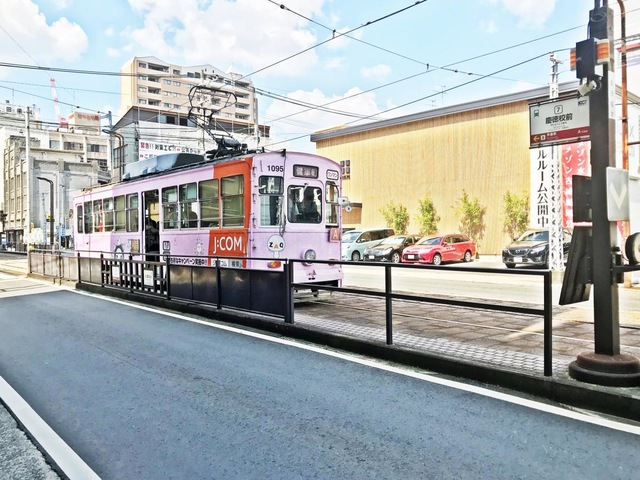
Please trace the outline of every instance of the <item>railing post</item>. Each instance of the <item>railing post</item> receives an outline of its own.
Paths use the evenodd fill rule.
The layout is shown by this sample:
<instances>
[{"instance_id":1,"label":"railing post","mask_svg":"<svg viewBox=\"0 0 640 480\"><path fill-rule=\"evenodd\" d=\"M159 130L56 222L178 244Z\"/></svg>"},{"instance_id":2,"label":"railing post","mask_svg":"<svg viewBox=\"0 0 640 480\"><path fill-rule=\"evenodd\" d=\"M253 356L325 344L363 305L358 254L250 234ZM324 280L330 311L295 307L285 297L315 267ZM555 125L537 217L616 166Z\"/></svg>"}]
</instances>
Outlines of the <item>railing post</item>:
<instances>
[{"instance_id":1,"label":"railing post","mask_svg":"<svg viewBox=\"0 0 640 480\"><path fill-rule=\"evenodd\" d=\"M134 270L133 265L134 267L132 253L129 253L128 269L129 288L130 292L133 293L134 291L134 277L133 279Z\"/></svg>"},{"instance_id":2,"label":"railing post","mask_svg":"<svg viewBox=\"0 0 640 480\"><path fill-rule=\"evenodd\" d=\"M552 275L552 271L546 271L544 274L544 376L552 376L553 372L552 355Z\"/></svg>"},{"instance_id":3,"label":"railing post","mask_svg":"<svg viewBox=\"0 0 640 480\"><path fill-rule=\"evenodd\" d=\"M166 265L165 274L166 272L166 277L165 282L167 299L170 300L171 298L171 290L170 285L171 287L170 278L170 258L167 254L167 256L165 256Z\"/></svg>"},{"instance_id":4,"label":"railing post","mask_svg":"<svg viewBox=\"0 0 640 480\"><path fill-rule=\"evenodd\" d=\"M80 252L77 252L77 274L78 282L80 285L81 281L81 261L80 263L81 257Z\"/></svg>"},{"instance_id":5,"label":"railing post","mask_svg":"<svg viewBox=\"0 0 640 480\"><path fill-rule=\"evenodd\" d=\"M293 275L294 270L293 265L289 259L284 262L285 296L284 295L286 304L284 321L288 324L294 324L294 300L293 289L292 284L294 280Z\"/></svg>"},{"instance_id":6,"label":"railing post","mask_svg":"<svg viewBox=\"0 0 640 480\"><path fill-rule=\"evenodd\" d=\"M101 280L101 286L104 287L105 281L105 274L106 276L105 270L104 259L104 255L101 251L100 256L100 260Z\"/></svg>"},{"instance_id":7,"label":"railing post","mask_svg":"<svg viewBox=\"0 0 640 480\"><path fill-rule=\"evenodd\" d=\"M217 256L216 259L216 273L217 297L216 301L217 309L221 309L222 297L221 271L220 270L220 260Z\"/></svg>"},{"instance_id":8,"label":"railing post","mask_svg":"<svg viewBox=\"0 0 640 480\"><path fill-rule=\"evenodd\" d=\"M386 345L393 345L393 336L392 313L392 287L391 268L389 265L385 265L385 285L386 317Z\"/></svg>"}]
</instances>

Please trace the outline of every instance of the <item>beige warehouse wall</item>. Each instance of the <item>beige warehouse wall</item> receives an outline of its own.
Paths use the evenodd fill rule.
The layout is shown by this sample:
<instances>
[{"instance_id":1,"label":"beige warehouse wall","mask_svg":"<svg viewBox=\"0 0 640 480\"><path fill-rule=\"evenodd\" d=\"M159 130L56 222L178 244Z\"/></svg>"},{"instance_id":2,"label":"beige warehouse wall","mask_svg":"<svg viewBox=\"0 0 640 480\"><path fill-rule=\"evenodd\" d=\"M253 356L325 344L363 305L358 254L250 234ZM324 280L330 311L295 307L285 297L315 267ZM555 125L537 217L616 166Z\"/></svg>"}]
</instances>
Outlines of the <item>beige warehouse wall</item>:
<instances>
[{"instance_id":1,"label":"beige warehouse wall","mask_svg":"<svg viewBox=\"0 0 640 480\"><path fill-rule=\"evenodd\" d=\"M496 255L509 240L503 232L504 195L508 191L516 194L529 193L529 110L527 101L476 110L380 129L316 141L317 152L337 161L350 159L351 165L350 179L343 181L343 190L352 202L362 203L361 223L347 226L358 227L384 226L384 220L380 209L392 200L407 207L410 217L409 232L418 232L419 228L415 217L418 210L418 200L429 194L441 219L439 226L442 232L459 231L458 223L453 207L464 190L486 207L484 237L479 243L479 254Z\"/></svg>"}]
</instances>

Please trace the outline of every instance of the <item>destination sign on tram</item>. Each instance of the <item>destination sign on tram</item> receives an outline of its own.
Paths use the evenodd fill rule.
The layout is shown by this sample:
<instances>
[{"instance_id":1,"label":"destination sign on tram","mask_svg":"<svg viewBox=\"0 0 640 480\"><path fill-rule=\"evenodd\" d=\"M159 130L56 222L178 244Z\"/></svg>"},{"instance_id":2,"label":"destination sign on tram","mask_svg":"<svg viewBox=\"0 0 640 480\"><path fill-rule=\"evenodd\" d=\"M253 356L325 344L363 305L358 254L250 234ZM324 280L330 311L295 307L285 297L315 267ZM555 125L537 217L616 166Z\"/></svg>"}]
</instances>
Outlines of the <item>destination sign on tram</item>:
<instances>
[{"instance_id":1,"label":"destination sign on tram","mask_svg":"<svg viewBox=\"0 0 640 480\"><path fill-rule=\"evenodd\" d=\"M534 148L590 140L589 102L588 97L585 96L530 104L530 148Z\"/></svg>"}]
</instances>

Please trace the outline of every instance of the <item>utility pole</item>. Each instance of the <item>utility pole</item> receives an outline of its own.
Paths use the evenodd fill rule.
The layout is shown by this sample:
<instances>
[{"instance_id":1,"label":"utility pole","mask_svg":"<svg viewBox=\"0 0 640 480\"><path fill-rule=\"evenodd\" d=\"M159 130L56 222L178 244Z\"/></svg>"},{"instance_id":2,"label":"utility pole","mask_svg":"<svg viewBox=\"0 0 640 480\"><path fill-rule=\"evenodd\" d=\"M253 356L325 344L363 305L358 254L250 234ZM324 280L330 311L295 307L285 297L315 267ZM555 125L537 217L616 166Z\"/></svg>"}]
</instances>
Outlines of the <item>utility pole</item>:
<instances>
[{"instance_id":1,"label":"utility pole","mask_svg":"<svg viewBox=\"0 0 640 480\"><path fill-rule=\"evenodd\" d=\"M617 281L613 268L616 262L617 244L616 222L608 220L607 167L615 167L615 106L609 95L615 95L615 80L613 60L613 13L607 6L607 0L594 0L594 9L589 12L588 39L576 45L576 71L581 83L580 91L588 91L590 109L589 113L591 146L591 162L592 252L590 260L590 270L594 293L594 335L595 351L581 354L569 367L569 375L578 380L601 385L618 386L640 386L640 361L633 356L620 354L619 311L619 295ZM599 52L600 46L607 47L608 58L600 59Z\"/></svg>"},{"instance_id":2,"label":"utility pole","mask_svg":"<svg viewBox=\"0 0 640 480\"><path fill-rule=\"evenodd\" d=\"M25 166L26 170L24 178L25 185L24 186L26 191L25 200L28 204L22 206L23 210L26 211L23 226L23 243L27 245L27 250L30 242L31 229L30 227L32 219L31 211L32 207L32 182L31 173L32 171L30 157L30 110L28 106L25 113L25 132L26 136L25 141L25 155L26 153Z\"/></svg>"}]
</instances>

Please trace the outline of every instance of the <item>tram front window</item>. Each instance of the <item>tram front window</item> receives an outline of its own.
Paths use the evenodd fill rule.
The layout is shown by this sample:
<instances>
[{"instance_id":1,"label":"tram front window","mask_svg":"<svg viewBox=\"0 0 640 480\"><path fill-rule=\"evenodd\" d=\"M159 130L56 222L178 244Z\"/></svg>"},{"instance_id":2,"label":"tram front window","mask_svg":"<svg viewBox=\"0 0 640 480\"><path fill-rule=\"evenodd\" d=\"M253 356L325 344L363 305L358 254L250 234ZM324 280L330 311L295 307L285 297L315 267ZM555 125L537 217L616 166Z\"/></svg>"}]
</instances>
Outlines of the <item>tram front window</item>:
<instances>
[{"instance_id":1,"label":"tram front window","mask_svg":"<svg viewBox=\"0 0 640 480\"><path fill-rule=\"evenodd\" d=\"M311 223L316 224L321 222L321 204L322 192L321 188L308 186L289 186L287 194L287 205L288 213L287 218L290 223Z\"/></svg>"}]
</instances>

